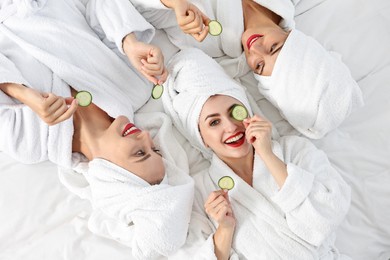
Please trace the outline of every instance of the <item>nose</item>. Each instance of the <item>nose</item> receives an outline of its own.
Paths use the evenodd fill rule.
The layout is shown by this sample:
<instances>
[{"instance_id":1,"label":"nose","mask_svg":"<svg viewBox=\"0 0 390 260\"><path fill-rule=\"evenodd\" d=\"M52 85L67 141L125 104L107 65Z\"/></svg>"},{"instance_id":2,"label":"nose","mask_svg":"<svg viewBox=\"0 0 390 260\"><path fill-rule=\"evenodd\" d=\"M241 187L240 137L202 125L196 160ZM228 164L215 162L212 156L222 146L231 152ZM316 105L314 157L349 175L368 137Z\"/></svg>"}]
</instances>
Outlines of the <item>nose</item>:
<instances>
[{"instance_id":1,"label":"nose","mask_svg":"<svg viewBox=\"0 0 390 260\"><path fill-rule=\"evenodd\" d=\"M263 54L263 55L268 53L269 52L266 47L264 43L263 44L263 39L259 39L252 45L249 51L249 54Z\"/></svg>"},{"instance_id":2,"label":"nose","mask_svg":"<svg viewBox=\"0 0 390 260\"><path fill-rule=\"evenodd\" d=\"M236 123L234 122L232 118L227 119L229 120L225 120L224 126L224 130L229 133L234 133L236 131L237 127Z\"/></svg>"},{"instance_id":3,"label":"nose","mask_svg":"<svg viewBox=\"0 0 390 260\"><path fill-rule=\"evenodd\" d=\"M150 140L151 140L150 133L147 131L143 131L139 133L137 137L137 139L145 141Z\"/></svg>"}]
</instances>

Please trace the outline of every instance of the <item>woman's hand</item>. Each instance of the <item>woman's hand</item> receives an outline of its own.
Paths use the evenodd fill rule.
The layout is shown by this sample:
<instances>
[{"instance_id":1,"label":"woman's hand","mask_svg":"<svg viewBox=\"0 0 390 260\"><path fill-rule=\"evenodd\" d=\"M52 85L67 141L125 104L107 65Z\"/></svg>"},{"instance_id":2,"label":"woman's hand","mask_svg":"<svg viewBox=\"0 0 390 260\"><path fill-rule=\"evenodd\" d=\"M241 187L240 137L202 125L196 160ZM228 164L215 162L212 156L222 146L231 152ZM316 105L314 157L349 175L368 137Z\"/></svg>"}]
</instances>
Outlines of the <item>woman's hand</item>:
<instances>
[{"instance_id":1,"label":"woman's hand","mask_svg":"<svg viewBox=\"0 0 390 260\"><path fill-rule=\"evenodd\" d=\"M59 123L68 119L73 115L76 110L78 106L77 100L72 97L64 98L56 95L52 93L42 93L34 89L23 86L25 85L10 83L0 84L0 89L10 96L15 98L29 107L45 122L49 125L54 125Z\"/></svg>"},{"instance_id":2,"label":"woman's hand","mask_svg":"<svg viewBox=\"0 0 390 260\"><path fill-rule=\"evenodd\" d=\"M161 2L168 7L173 9L175 11L176 17L178 24L184 33L189 34L198 41L201 42L205 39L208 33L208 26L210 19L194 5L190 3L186 0L162 0Z\"/></svg>"},{"instance_id":3,"label":"woman's hand","mask_svg":"<svg viewBox=\"0 0 390 260\"><path fill-rule=\"evenodd\" d=\"M248 142L252 144L259 156L264 157L264 156L272 154L272 145L271 140L272 128L272 124L259 116L256 115L251 118L244 119L243 123L246 129L246 137Z\"/></svg>"},{"instance_id":4,"label":"woman's hand","mask_svg":"<svg viewBox=\"0 0 390 260\"><path fill-rule=\"evenodd\" d=\"M231 205L227 191L222 190L218 190L211 193L206 201L204 205L206 213L208 214L210 218L214 220L219 224L219 228L234 229L236 221Z\"/></svg>"},{"instance_id":5,"label":"woman's hand","mask_svg":"<svg viewBox=\"0 0 390 260\"><path fill-rule=\"evenodd\" d=\"M36 90L31 88L25 87L23 95L19 100L26 105L32 109L43 121L49 125L54 125L59 123L68 119L73 115L76 110L78 106L77 100L72 97L65 98L52 93L48 93L40 92Z\"/></svg>"},{"instance_id":6,"label":"woman's hand","mask_svg":"<svg viewBox=\"0 0 390 260\"><path fill-rule=\"evenodd\" d=\"M162 52L158 47L138 41L133 33L126 35L123 41L123 49L132 65L143 75L150 81L155 84L161 84L165 82L168 76L168 72L164 64L164 58Z\"/></svg>"}]
</instances>

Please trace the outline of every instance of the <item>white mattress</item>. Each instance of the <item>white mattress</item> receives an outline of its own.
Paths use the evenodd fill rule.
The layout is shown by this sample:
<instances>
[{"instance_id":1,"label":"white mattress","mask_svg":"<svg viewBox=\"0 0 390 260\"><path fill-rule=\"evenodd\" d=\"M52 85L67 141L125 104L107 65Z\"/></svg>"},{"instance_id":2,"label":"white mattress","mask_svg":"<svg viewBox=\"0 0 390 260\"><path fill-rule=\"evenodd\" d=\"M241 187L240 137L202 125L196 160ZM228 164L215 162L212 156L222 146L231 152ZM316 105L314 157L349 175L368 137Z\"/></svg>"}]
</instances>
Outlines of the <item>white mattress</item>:
<instances>
[{"instance_id":1,"label":"white mattress","mask_svg":"<svg viewBox=\"0 0 390 260\"><path fill-rule=\"evenodd\" d=\"M340 171L353 190L351 208L338 233L337 244L340 251L358 260L390 259L390 84L390 0L385 0L302 0L297 7L297 27L318 40L328 49L339 52L363 91L366 106L353 113L340 127L314 143L328 154L330 160ZM111 240L95 236L88 230L87 221L91 208L88 202L80 199L68 191L59 181L55 165L49 162L33 165L22 165L0 151L0 259L131 259L131 250ZM152 99L142 110L163 110L160 102ZM162 43L166 39L158 33L156 43ZM169 55L174 50L164 46L164 52ZM251 89L253 93L257 90Z\"/></svg>"}]
</instances>

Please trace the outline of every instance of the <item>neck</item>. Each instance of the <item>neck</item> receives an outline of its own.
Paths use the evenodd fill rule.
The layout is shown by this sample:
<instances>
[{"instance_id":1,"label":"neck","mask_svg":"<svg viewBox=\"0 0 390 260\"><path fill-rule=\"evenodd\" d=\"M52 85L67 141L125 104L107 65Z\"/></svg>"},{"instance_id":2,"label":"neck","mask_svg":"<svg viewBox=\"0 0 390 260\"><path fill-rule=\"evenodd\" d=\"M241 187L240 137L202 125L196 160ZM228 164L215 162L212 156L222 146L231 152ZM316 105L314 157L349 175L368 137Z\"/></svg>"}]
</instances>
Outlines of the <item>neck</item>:
<instances>
[{"instance_id":1,"label":"neck","mask_svg":"<svg viewBox=\"0 0 390 260\"><path fill-rule=\"evenodd\" d=\"M92 104L87 107L79 107L73 115L74 131L72 143L72 151L82 153L90 160L94 159L94 155L99 148L99 140L106 130L112 123L112 118L108 116L109 115L92 103Z\"/></svg>"},{"instance_id":2,"label":"neck","mask_svg":"<svg viewBox=\"0 0 390 260\"><path fill-rule=\"evenodd\" d=\"M263 27L278 26L281 20L281 17L268 9L260 5L252 0L243 0L242 2L244 21L244 30L255 28L256 29L260 29Z\"/></svg>"},{"instance_id":3,"label":"neck","mask_svg":"<svg viewBox=\"0 0 390 260\"><path fill-rule=\"evenodd\" d=\"M253 176L254 155L254 151L252 148L251 150L245 157L239 158L228 158L222 159L233 171L235 173L251 186L252 186Z\"/></svg>"}]
</instances>

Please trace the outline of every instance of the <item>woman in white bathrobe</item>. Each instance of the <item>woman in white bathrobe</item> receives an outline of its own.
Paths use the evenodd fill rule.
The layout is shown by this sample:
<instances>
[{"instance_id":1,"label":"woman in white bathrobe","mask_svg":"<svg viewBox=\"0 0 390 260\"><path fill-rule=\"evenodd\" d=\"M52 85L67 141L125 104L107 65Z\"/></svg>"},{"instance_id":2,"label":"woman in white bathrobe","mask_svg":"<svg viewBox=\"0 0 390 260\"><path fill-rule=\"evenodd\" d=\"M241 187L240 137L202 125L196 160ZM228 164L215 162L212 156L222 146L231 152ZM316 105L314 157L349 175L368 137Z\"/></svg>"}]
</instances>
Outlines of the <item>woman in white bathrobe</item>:
<instances>
[{"instance_id":1,"label":"woman in white bathrobe","mask_svg":"<svg viewBox=\"0 0 390 260\"><path fill-rule=\"evenodd\" d=\"M167 78L161 51L156 47L148 44L154 34L154 30L127 0L106 1L94 0L87 1L71 0L14 1L0 0L0 7L0 133L0 150L23 163L37 163L48 160L58 165L60 170L67 171L86 164L87 169L80 177L85 177L89 183L90 199L97 214L93 213L93 220L101 219L95 226L118 233L100 232L132 247L134 256L141 259L170 254L184 243L192 201L192 180L182 180L176 183L167 181L172 185L153 185L163 183L171 166L164 159L147 131L143 131L134 125L134 114L150 97L152 83L161 83ZM151 218L153 209L145 209L157 201L151 194L157 194L171 203L179 205L179 212L165 210L155 207L156 213L161 218ZM93 103L86 107L80 107L72 96L79 90L86 90L93 94ZM176 213L185 221L173 227L168 224ZM189 190L188 194L176 199L168 195L172 193L176 194L182 189ZM133 202L135 194L144 199L142 207ZM111 228L105 227L103 220L108 220ZM129 58L135 69L128 63ZM78 175L72 172L71 176Z\"/></svg>"},{"instance_id":2,"label":"woman in white bathrobe","mask_svg":"<svg viewBox=\"0 0 390 260\"><path fill-rule=\"evenodd\" d=\"M326 155L305 138L294 136L287 136L276 139L272 138L272 125L260 115L250 116L241 122L232 117L232 108L236 105L244 106L252 114L244 89L233 80L229 78L215 61L197 49L188 49L182 51L171 60L168 66L170 73L167 92L163 96L164 108L183 135L211 162L211 166L195 175L196 192L193 213L187 242L178 255L178 259L187 254L196 259L339 259L343 257L334 246L335 232L346 214L350 204L350 188L329 162ZM226 175L233 179L235 186L230 190L221 190L218 186L218 181Z\"/></svg>"},{"instance_id":3,"label":"woman in white bathrobe","mask_svg":"<svg viewBox=\"0 0 390 260\"><path fill-rule=\"evenodd\" d=\"M253 70L259 92L278 109L283 118L287 120L294 128L307 137L317 139L322 137L341 124L348 115L355 109L363 106L363 100L360 88L352 77L350 72L337 53L325 50L316 40L295 29L294 12L294 6L300 1L278 0L273 1L257 0L236 0L232 1L218 0L182 0L178 1L166 0L131 0L144 17L157 28L165 29L172 43L181 49L192 47L199 48L218 61L233 78L246 77L249 71ZM207 35L209 19L220 21L223 28L222 33L218 36ZM174 9L169 13L169 8Z\"/></svg>"}]
</instances>

